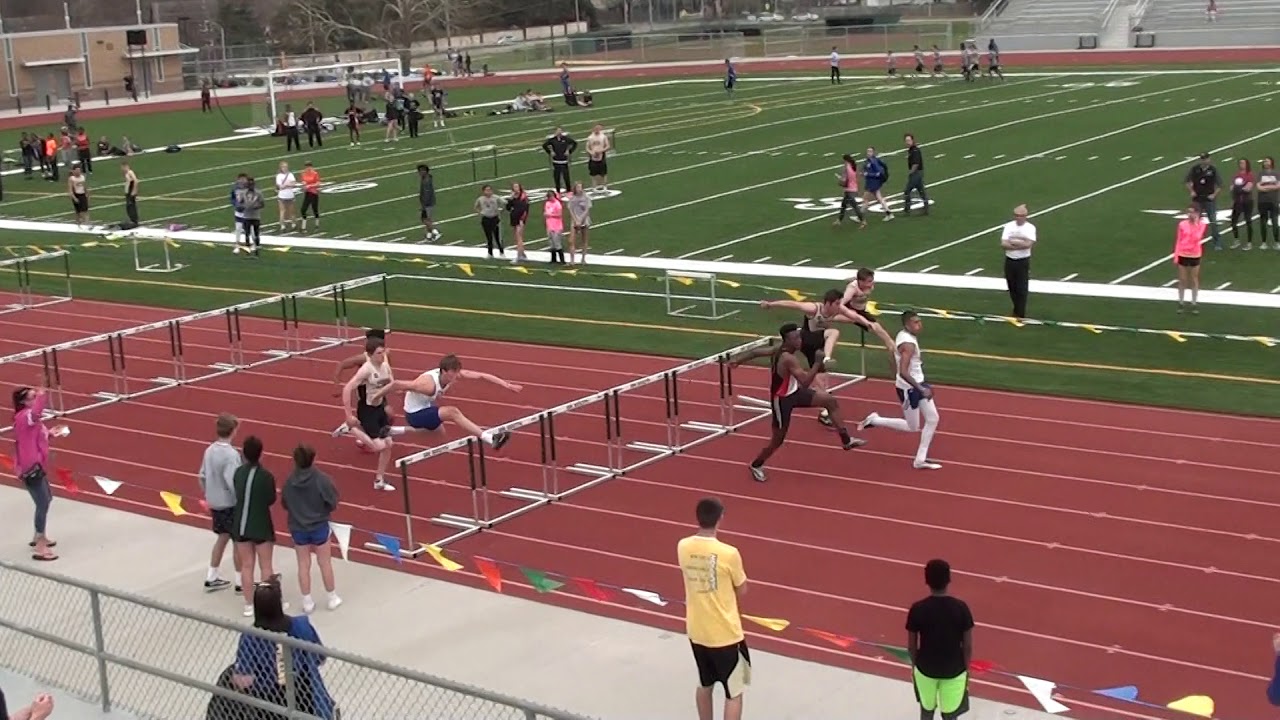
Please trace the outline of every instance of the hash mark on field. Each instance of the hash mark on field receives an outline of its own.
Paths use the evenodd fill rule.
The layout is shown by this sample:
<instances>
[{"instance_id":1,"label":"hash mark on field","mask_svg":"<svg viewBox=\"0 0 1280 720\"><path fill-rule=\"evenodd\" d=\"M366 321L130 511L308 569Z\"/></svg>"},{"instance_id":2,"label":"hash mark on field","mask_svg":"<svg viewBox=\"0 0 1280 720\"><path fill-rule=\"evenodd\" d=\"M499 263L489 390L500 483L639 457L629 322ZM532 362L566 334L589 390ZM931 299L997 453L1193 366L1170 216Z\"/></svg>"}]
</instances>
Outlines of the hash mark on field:
<instances>
[{"instance_id":1,"label":"hash mark on field","mask_svg":"<svg viewBox=\"0 0 1280 720\"><path fill-rule=\"evenodd\" d=\"M1225 290L1233 283L1229 282L1225 282L1217 287L1215 289L1219 291L1224 290Z\"/></svg>"},{"instance_id":2,"label":"hash mark on field","mask_svg":"<svg viewBox=\"0 0 1280 720\"><path fill-rule=\"evenodd\" d=\"M763 263L769 261L771 258L771 256L765 256L752 261L754 263Z\"/></svg>"},{"instance_id":3,"label":"hash mark on field","mask_svg":"<svg viewBox=\"0 0 1280 720\"><path fill-rule=\"evenodd\" d=\"M940 266L935 264L927 267L919 271L921 273L928 273L938 268Z\"/></svg>"},{"instance_id":4,"label":"hash mark on field","mask_svg":"<svg viewBox=\"0 0 1280 720\"><path fill-rule=\"evenodd\" d=\"M1060 161L1065 159L1068 157L1065 155L1061 155L1054 158L1055 160Z\"/></svg>"},{"instance_id":5,"label":"hash mark on field","mask_svg":"<svg viewBox=\"0 0 1280 720\"><path fill-rule=\"evenodd\" d=\"M343 234L337 235L333 238L335 239L346 239L352 237L350 233L345 233Z\"/></svg>"},{"instance_id":6,"label":"hash mark on field","mask_svg":"<svg viewBox=\"0 0 1280 720\"><path fill-rule=\"evenodd\" d=\"M1094 161L1098 159L1098 156L1094 155L1096 156L1091 156L1086 159L1089 161Z\"/></svg>"},{"instance_id":7,"label":"hash mark on field","mask_svg":"<svg viewBox=\"0 0 1280 720\"><path fill-rule=\"evenodd\" d=\"M1152 162L1158 162L1162 160L1164 156L1158 156L1154 158L1153 157Z\"/></svg>"},{"instance_id":8,"label":"hash mark on field","mask_svg":"<svg viewBox=\"0 0 1280 720\"><path fill-rule=\"evenodd\" d=\"M725 261L732 258L733 256L732 254L728 254L723 256L718 257L712 260L712 262L720 262Z\"/></svg>"},{"instance_id":9,"label":"hash mark on field","mask_svg":"<svg viewBox=\"0 0 1280 720\"><path fill-rule=\"evenodd\" d=\"M1166 98L1162 101L1167 103L1172 101L1170 100L1172 99L1167 98Z\"/></svg>"},{"instance_id":10,"label":"hash mark on field","mask_svg":"<svg viewBox=\"0 0 1280 720\"><path fill-rule=\"evenodd\" d=\"M1126 161L1132 158L1132 156L1124 156L1120 158L1120 161Z\"/></svg>"},{"instance_id":11,"label":"hash mark on field","mask_svg":"<svg viewBox=\"0 0 1280 720\"><path fill-rule=\"evenodd\" d=\"M1078 273L1072 273L1060 279L1061 282L1067 282L1072 280L1078 276Z\"/></svg>"},{"instance_id":12,"label":"hash mark on field","mask_svg":"<svg viewBox=\"0 0 1280 720\"><path fill-rule=\"evenodd\" d=\"M624 252L625 249L619 248L608 251L603 254L606 255L615 255Z\"/></svg>"},{"instance_id":13,"label":"hash mark on field","mask_svg":"<svg viewBox=\"0 0 1280 720\"><path fill-rule=\"evenodd\" d=\"M812 261L808 258L804 258L796 262L792 263L793 266L797 266L804 265Z\"/></svg>"},{"instance_id":14,"label":"hash mark on field","mask_svg":"<svg viewBox=\"0 0 1280 720\"><path fill-rule=\"evenodd\" d=\"M967 154L969 155L965 155L963 159L971 159L977 156L974 154Z\"/></svg>"},{"instance_id":15,"label":"hash mark on field","mask_svg":"<svg viewBox=\"0 0 1280 720\"><path fill-rule=\"evenodd\" d=\"M839 263L834 266L836 269L846 267L854 262L850 260L846 260Z\"/></svg>"},{"instance_id":16,"label":"hash mark on field","mask_svg":"<svg viewBox=\"0 0 1280 720\"><path fill-rule=\"evenodd\" d=\"M1280 294L1280 286L1277 286L1276 288L1269 292L1272 294Z\"/></svg>"},{"instance_id":17,"label":"hash mark on field","mask_svg":"<svg viewBox=\"0 0 1280 720\"><path fill-rule=\"evenodd\" d=\"M831 157L835 156L835 152L828 152L823 155L823 157Z\"/></svg>"},{"instance_id":18,"label":"hash mark on field","mask_svg":"<svg viewBox=\"0 0 1280 720\"><path fill-rule=\"evenodd\" d=\"M997 160L1006 157L1006 155L1004 154L998 154L992 158Z\"/></svg>"},{"instance_id":19,"label":"hash mark on field","mask_svg":"<svg viewBox=\"0 0 1280 720\"><path fill-rule=\"evenodd\" d=\"M934 156L934 158L942 158L946 156L946 153L939 153Z\"/></svg>"},{"instance_id":20,"label":"hash mark on field","mask_svg":"<svg viewBox=\"0 0 1280 720\"><path fill-rule=\"evenodd\" d=\"M1162 287L1171 287L1177 283L1177 279L1172 279L1162 284Z\"/></svg>"},{"instance_id":21,"label":"hash mark on field","mask_svg":"<svg viewBox=\"0 0 1280 720\"><path fill-rule=\"evenodd\" d=\"M965 273L966 276L970 276L978 274L982 272L983 268L979 267L971 270Z\"/></svg>"},{"instance_id":22,"label":"hash mark on field","mask_svg":"<svg viewBox=\"0 0 1280 720\"><path fill-rule=\"evenodd\" d=\"M465 241L461 240L455 240L445 244L449 246L454 246L462 244Z\"/></svg>"}]
</instances>

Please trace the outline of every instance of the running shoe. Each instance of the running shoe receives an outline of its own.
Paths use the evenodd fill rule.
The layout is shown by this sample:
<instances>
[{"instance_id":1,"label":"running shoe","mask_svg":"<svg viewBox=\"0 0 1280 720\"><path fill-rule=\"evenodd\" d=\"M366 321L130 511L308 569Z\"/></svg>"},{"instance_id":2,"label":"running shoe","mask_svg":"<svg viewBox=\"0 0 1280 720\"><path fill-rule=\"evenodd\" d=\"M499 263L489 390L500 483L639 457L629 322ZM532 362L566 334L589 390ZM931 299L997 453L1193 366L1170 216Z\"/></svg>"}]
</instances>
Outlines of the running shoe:
<instances>
[{"instance_id":1,"label":"running shoe","mask_svg":"<svg viewBox=\"0 0 1280 720\"><path fill-rule=\"evenodd\" d=\"M857 429L860 432L864 431L869 428L874 427L876 422L880 417L878 414L873 412L868 415L858 424Z\"/></svg>"},{"instance_id":2,"label":"running shoe","mask_svg":"<svg viewBox=\"0 0 1280 720\"><path fill-rule=\"evenodd\" d=\"M221 578L214 578L216 579L204 581L204 592L213 592L225 589L231 586L230 582Z\"/></svg>"},{"instance_id":3,"label":"running shoe","mask_svg":"<svg viewBox=\"0 0 1280 720\"><path fill-rule=\"evenodd\" d=\"M848 450L854 449L866 445L867 441L861 438L851 436L846 440L842 441L842 445L843 449Z\"/></svg>"},{"instance_id":4,"label":"running shoe","mask_svg":"<svg viewBox=\"0 0 1280 720\"><path fill-rule=\"evenodd\" d=\"M345 435L349 434L350 430L349 426L344 422L332 431L331 436L336 438L345 436Z\"/></svg>"},{"instance_id":5,"label":"running shoe","mask_svg":"<svg viewBox=\"0 0 1280 720\"><path fill-rule=\"evenodd\" d=\"M374 486L374 490L389 492L393 491L397 488L381 479L375 481Z\"/></svg>"},{"instance_id":6,"label":"running shoe","mask_svg":"<svg viewBox=\"0 0 1280 720\"><path fill-rule=\"evenodd\" d=\"M824 408L819 412L818 417L819 422L825 426L829 427L833 427L834 425L833 421L831 420L829 411Z\"/></svg>"},{"instance_id":7,"label":"running shoe","mask_svg":"<svg viewBox=\"0 0 1280 720\"><path fill-rule=\"evenodd\" d=\"M924 462L913 462L913 468L920 470L934 470L941 469L942 465L931 460L926 459Z\"/></svg>"},{"instance_id":8,"label":"running shoe","mask_svg":"<svg viewBox=\"0 0 1280 720\"><path fill-rule=\"evenodd\" d=\"M499 450L507 444L510 439L510 433L505 430L494 435L492 439L492 446L495 451Z\"/></svg>"},{"instance_id":9,"label":"running shoe","mask_svg":"<svg viewBox=\"0 0 1280 720\"><path fill-rule=\"evenodd\" d=\"M751 465L749 469L754 480L762 483L767 481L767 477L764 468Z\"/></svg>"}]
</instances>

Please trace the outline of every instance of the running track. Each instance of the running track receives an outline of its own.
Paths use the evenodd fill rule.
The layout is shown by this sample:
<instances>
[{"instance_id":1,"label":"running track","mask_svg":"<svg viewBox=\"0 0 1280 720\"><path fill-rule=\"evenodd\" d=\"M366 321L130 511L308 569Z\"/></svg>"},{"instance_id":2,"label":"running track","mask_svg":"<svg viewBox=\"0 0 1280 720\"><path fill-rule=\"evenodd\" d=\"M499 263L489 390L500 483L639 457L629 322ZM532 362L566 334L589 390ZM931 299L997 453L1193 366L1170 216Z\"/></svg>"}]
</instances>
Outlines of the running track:
<instances>
[{"instance_id":1,"label":"running track","mask_svg":"<svg viewBox=\"0 0 1280 720\"><path fill-rule=\"evenodd\" d=\"M750 482L743 464L763 442L767 427L762 422L452 545L459 552L681 597L679 574L671 567L675 540L689 532L695 500L710 493L728 505L724 537L741 548L754 586L744 611L867 640L902 645L905 607L924 593L920 566L934 555L949 558L958 573L953 590L970 603L978 620L976 655L1009 670L1081 688L1138 685L1145 700L1162 704L1190 694L1210 694L1225 720L1270 718L1263 691L1279 584L1280 534L1273 521L1280 504L1280 422L949 387L938 392L943 421L932 454L947 466L926 474L908 468L916 437L872 430L869 446L846 455L817 423L799 419L765 486ZM57 450L55 464L78 473L82 499L172 520L153 491L168 490L199 497L194 473L217 411L230 411L267 444L266 462L283 482L290 448L300 440L318 447L322 467L338 480L345 501L335 520L354 524L353 551L360 561L394 566L387 555L356 550L374 530L405 537L401 493L377 493L370 488L372 458L327 433L341 418L330 395L333 361L352 352L349 348L286 361L74 415L72 438ZM480 425L498 424L676 364L668 358L397 334L390 341L401 374L428 368L446 351L525 387L518 396L481 383L458 388L456 403ZM6 354L175 316L170 310L79 301L0 317L0 353ZM416 515L469 512L464 458L448 455L415 467L409 490ZM906 677L901 664L840 650L799 632L776 633L749 628L755 646L823 663ZM603 462L604 432L600 407L588 407L557 420L561 462ZM518 435L490 468L490 487L539 486L537 430ZM679 631L679 605L657 608L559 593L538 599ZM106 347L102 345L61 354L63 384L69 394L111 389ZM663 438L661 384L622 399L627 440ZM171 375L167 334L127 340L129 373L142 377ZM1188 717L1071 692L1066 700L1075 718ZM187 364L227 361L225 323L186 328ZM714 369L680 385L685 419L712 419L717 392ZM845 392L847 413L892 412L896 404L886 384L874 382ZM1026 705L1035 701L1008 677L976 676L976 695ZM279 346L279 322L244 318L247 354ZM472 569L451 575L428 563L405 562L405 570L484 587ZM38 364L0 367L0 380L10 385L34 383ZM745 367L737 376L740 393L763 388L764 370ZM449 533L420 517L413 519L415 539L431 541ZM101 495L86 476L104 475L127 483L112 497ZM535 597L507 572L508 593ZM303 327L304 334L331 335L331 327ZM189 499L192 524L207 522ZM410 435L401 455L418 448Z\"/></svg>"}]
</instances>

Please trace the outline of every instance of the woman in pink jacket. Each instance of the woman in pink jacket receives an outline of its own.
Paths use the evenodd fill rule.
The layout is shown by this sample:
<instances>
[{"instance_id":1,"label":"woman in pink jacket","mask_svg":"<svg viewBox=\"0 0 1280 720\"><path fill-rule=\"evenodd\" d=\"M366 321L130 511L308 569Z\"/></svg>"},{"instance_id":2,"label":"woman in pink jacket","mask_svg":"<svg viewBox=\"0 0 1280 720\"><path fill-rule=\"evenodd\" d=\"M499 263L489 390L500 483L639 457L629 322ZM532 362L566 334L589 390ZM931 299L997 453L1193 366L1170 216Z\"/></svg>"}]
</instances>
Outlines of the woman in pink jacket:
<instances>
[{"instance_id":1,"label":"woman in pink jacket","mask_svg":"<svg viewBox=\"0 0 1280 720\"><path fill-rule=\"evenodd\" d=\"M35 536L30 544L33 549L33 559L39 561L50 561L58 559L51 549L57 544L48 539L46 532L48 512L53 497L47 474L49 455L49 431L43 421L43 413L47 405L46 390L23 387L13 391L14 416L13 429L15 449L14 463L16 474L28 490L35 504L34 524Z\"/></svg>"},{"instance_id":2,"label":"woman in pink jacket","mask_svg":"<svg viewBox=\"0 0 1280 720\"><path fill-rule=\"evenodd\" d=\"M548 238L550 253L550 262L554 264L565 264L563 246L564 241L563 212L563 204L558 192L549 190L543 207L544 217Z\"/></svg>"},{"instance_id":3,"label":"woman in pink jacket","mask_svg":"<svg viewBox=\"0 0 1280 720\"><path fill-rule=\"evenodd\" d=\"M1178 313L1186 311L1185 298L1186 289L1191 288L1191 314L1198 314L1198 294L1200 286L1200 267L1203 253L1202 244L1207 227L1202 220L1200 211L1196 206L1187 208L1187 217L1178 224L1173 253L1173 258L1178 274Z\"/></svg>"}]
</instances>

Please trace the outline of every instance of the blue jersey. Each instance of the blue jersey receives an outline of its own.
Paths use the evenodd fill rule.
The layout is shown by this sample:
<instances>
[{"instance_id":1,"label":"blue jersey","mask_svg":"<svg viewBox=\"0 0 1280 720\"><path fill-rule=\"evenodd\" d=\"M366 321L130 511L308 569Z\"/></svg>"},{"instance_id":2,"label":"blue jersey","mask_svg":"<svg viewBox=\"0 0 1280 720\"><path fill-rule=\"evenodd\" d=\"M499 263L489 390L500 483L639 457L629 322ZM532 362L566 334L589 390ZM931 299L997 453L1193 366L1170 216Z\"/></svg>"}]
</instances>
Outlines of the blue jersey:
<instances>
[{"instance_id":1,"label":"blue jersey","mask_svg":"<svg viewBox=\"0 0 1280 720\"><path fill-rule=\"evenodd\" d=\"M278 643L261 637L245 634L239 638L234 673L253 677L250 694L264 699L278 696L284 683L285 669L282 665L283 653ZM321 677L320 668L325 662L325 656L310 651L294 650L291 655L297 696L306 711L325 720L334 720L336 706ZM307 617L290 617L289 637L319 645L321 639Z\"/></svg>"},{"instance_id":2,"label":"blue jersey","mask_svg":"<svg viewBox=\"0 0 1280 720\"><path fill-rule=\"evenodd\" d=\"M726 75L725 79L726 83L732 83L736 82L737 77L735 68L730 64L726 69Z\"/></svg>"},{"instance_id":3,"label":"blue jersey","mask_svg":"<svg viewBox=\"0 0 1280 720\"><path fill-rule=\"evenodd\" d=\"M569 71L567 69L562 71L560 78L560 83L562 87L563 94L568 94L571 88Z\"/></svg>"},{"instance_id":4,"label":"blue jersey","mask_svg":"<svg viewBox=\"0 0 1280 720\"><path fill-rule=\"evenodd\" d=\"M869 182L875 181L882 182L888 179L888 169L885 163L877 156L873 156L866 161L864 165L864 174Z\"/></svg>"}]
</instances>

